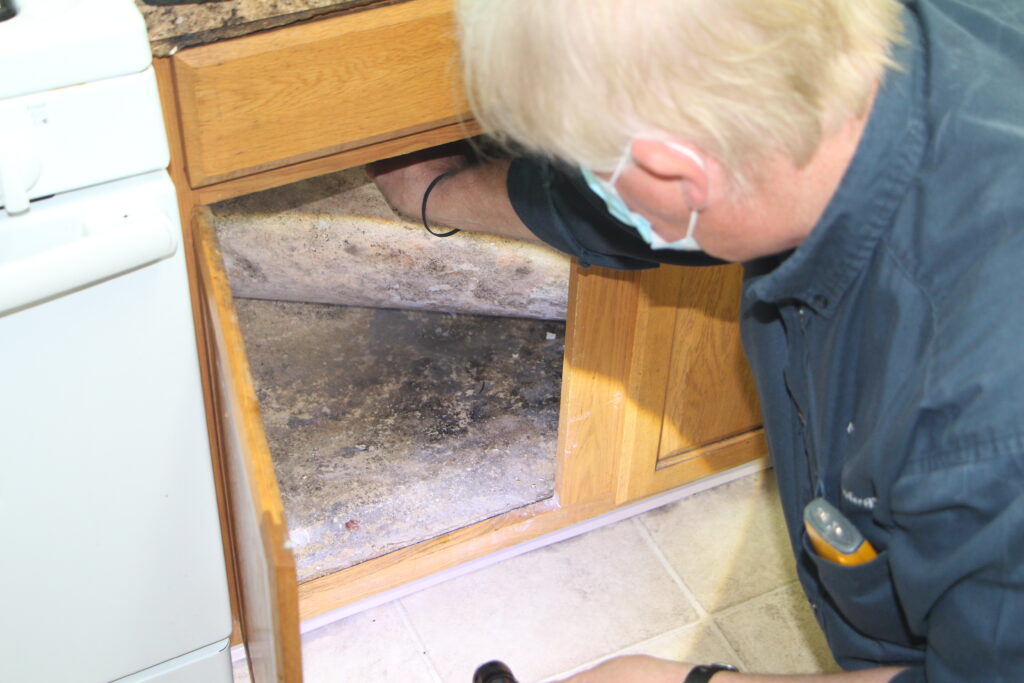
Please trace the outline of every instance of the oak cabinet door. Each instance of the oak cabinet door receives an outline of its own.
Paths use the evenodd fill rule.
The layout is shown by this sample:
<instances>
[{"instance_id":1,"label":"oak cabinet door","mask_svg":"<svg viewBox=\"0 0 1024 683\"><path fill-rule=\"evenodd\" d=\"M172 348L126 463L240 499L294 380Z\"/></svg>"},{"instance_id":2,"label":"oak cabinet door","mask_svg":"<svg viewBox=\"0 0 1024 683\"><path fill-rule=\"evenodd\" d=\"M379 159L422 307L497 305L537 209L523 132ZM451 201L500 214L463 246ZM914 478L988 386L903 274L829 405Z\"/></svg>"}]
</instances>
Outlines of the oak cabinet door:
<instances>
[{"instance_id":1,"label":"oak cabinet door","mask_svg":"<svg viewBox=\"0 0 1024 683\"><path fill-rule=\"evenodd\" d=\"M288 534L281 497L273 467L230 288L208 210L199 209L192 220L200 294L206 326L216 417L217 436L227 488L243 630L254 683L302 681L302 672L295 559L288 545Z\"/></svg>"},{"instance_id":2,"label":"oak cabinet door","mask_svg":"<svg viewBox=\"0 0 1024 683\"><path fill-rule=\"evenodd\" d=\"M560 437L558 495L563 504L595 499L612 490L616 505L629 502L765 456L766 451L753 381L740 346L738 319L742 272L739 266L688 268L663 266L652 270L625 272L575 266L571 285Z\"/></svg>"}]
</instances>

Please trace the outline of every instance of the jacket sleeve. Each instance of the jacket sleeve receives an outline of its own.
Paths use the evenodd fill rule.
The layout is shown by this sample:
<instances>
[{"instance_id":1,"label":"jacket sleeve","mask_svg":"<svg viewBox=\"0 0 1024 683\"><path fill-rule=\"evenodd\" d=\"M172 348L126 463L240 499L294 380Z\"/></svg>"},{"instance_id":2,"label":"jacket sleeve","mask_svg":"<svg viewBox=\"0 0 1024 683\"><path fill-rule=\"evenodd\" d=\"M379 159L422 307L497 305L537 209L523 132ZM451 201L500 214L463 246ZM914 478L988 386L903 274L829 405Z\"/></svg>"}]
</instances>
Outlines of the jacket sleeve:
<instances>
[{"instance_id":1,"label":"jacket sleeve","mask_svg":"<svg viewBox=\"0 0 1024 683\"><path fill-rule=\"evenodd\" d=\"M715 265L724 263L701 252L653 251L632 229L612 217L603 206L602 202L587 189L576 171L558 166L544 159L524 156L513 161L509 170L507 189L513 207L522 221L537 237L556 249L576 257L583 266L593 265L622 270L654 268L663 263L694 266Z\"/></svg>"},{"instance_id":2,"label":"jacket sleeve","mask_svg":"<svg viewBox=\"0 0 1024 683\"><path fill-rule=\"evenodd\" d=\"M897 530L888 549L897 593L911 629L927 638L924 665L907 671L894 679L902 683L913 681L1024 681L1024 448L1024 433L966 440L954 454L929 460L933 465L904 472L893 489L893 521Z\"/></svg>"}]
</instances>

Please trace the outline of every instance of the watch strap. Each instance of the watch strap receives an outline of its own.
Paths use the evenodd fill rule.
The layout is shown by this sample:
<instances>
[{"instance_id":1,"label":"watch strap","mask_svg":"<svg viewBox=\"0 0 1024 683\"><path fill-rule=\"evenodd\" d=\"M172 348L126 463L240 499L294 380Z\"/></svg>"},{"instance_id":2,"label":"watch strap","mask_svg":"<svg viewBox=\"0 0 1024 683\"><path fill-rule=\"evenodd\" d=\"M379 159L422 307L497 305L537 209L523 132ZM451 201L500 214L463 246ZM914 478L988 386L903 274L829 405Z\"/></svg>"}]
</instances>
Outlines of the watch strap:
<instances>
[{"instance_id":1,"label":"watch strap","mask_svg":"<svg viewBox=\"0 0 1024 683\"><path fill-rule=\"evenodd\" d=\"M693 667L682 683L707 683L717 673L721 671L727 671L736 672L739 670L731 665L715 664L708 665L700 665Z\"/></svg>"}]
</instances>

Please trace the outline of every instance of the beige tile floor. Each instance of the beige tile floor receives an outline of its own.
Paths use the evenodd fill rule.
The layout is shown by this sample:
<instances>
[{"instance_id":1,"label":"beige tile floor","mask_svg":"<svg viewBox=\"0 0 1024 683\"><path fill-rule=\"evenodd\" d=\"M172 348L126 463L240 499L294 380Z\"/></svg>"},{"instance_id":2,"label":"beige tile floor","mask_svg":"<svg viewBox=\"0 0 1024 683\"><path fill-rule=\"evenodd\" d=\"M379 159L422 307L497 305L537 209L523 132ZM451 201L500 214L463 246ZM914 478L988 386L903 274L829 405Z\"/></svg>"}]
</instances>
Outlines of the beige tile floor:
<instances>
[{"instance_id":1,"label":"beige tile floor","mask_svg":"<svg viewBox=\"0 0 1024 683\"><path fill-rule=\"evenodd\" d=\"M806 673L838 670L796 580L771 471L752 475L691 496L625 521L513 558L307 633L302 639L306 683L470 683L475 666L490 659L501 659L510 665L521 683L555 680L615 654L639 653L698 662L725 661L748 671L768 673ZM236 665L236 683L248 680L242 668Z\"/></svg>"}]
</instances>

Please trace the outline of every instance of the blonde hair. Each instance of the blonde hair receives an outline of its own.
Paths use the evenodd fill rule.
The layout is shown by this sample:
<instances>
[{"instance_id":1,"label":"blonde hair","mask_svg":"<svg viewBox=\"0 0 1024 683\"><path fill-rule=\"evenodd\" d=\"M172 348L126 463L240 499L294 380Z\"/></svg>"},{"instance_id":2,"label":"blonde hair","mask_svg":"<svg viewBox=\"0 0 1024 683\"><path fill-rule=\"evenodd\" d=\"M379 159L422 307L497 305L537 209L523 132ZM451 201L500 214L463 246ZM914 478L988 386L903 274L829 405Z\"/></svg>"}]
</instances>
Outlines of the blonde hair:
<instances>
[{"instance_id":1,"label":"blonde hair","mask_svg":"<svg viewBox=\"0 0 1024 683\"><path fill-rule=\"evenodd\" d=\"M781 151L800 166L809 160L829 128L863 112L874 84L890 62L889 49L902 32L898 0L458 0L457 11L465 82L473 112L483 127L500 141L600 171L611 171L633 136L661 132L686 137L722 163L740 185L756 175L751 167L770 151Z\"/></svg>"}]
</instances>

